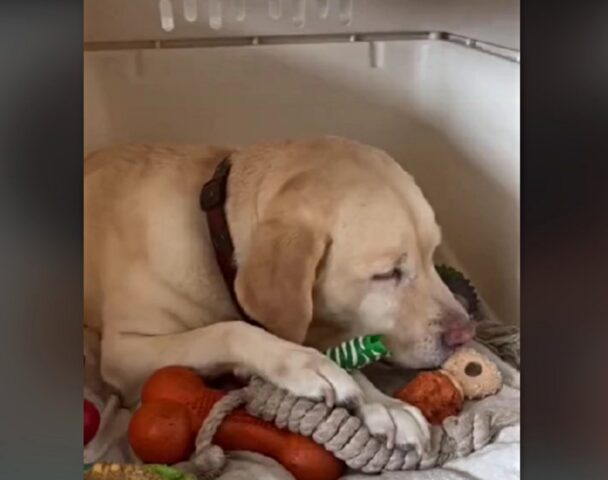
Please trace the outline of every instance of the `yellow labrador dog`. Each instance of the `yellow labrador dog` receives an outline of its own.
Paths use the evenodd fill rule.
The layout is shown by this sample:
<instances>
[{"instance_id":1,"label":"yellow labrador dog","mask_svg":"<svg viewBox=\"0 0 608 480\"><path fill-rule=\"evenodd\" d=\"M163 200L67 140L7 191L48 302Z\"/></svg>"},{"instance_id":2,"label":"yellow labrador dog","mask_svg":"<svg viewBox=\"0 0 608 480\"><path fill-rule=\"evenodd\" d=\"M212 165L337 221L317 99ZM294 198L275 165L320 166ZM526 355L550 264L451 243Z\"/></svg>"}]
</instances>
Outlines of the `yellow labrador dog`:
<instances>
[{"instance_id":1,"label":"yellow labrador dog","mask_svg":"<svg viewBox=\"0 0 608 480\"><path fill-rule=\"evenodd\" d=\"M156 369L169 365L185 365L211 376L225 371L260 375L297 395L354 406L373 433L385 436L388 444L412 444L424 449L429 435L427 423L417 409L384 395L359 372L351 376L318 351L361 334L384 333L394 362L412 368L437 367L455 348L473 338L473 330L467 314L435 272L432 256L442 237L432 210L411 176L383 151L339 137L323 138L262 144L236 150L212 147L129 146L97 151L85 160L85 324L102 332L102 376L131 402L136 400L143 381ZM205 215L198 203L201 189L221 160L230 157L226 211L237 269L235 289L240 307L265 328L240 321L217 264Z\"/></svg>"}]
</instances>

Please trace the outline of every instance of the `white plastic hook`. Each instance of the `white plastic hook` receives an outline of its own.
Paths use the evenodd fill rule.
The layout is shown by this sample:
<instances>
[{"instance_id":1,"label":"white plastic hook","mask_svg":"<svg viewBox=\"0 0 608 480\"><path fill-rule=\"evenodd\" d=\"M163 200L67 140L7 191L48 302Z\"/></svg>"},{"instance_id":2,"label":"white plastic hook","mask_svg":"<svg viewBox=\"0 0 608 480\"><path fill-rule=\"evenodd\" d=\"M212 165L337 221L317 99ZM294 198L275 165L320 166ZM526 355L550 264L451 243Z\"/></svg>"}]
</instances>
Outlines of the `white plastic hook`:
<instances>
[{"instance_id":1,"label":"white plastic hook","mask_svg":"<svg viewBox=\"0 0 608 480\"><path fill-rule=\"evenodd\" d=\"M217 30L221 29L222 25L222 5L221 0L208 0L209 14L209 25L212 29Z\"/></svg>"},{"instance_id":2,"label":"white plastic hook","mask_svg":"<svg viewBox=\"0 0 608 480\"><path fill-rule=\"evenodd\" d=\"M306 0L293 0L293 4L294 12L292 20L295 26L299 28L303 27L305 23L306 5Z\"/></svg>"},{"instance_id":3,"label":"white plastic hook","mask_svg":"<svg viewBox=\"0 0 608 480\"><path fill-rule=\"evenodd\" d=\"M185 20L192 23L196 21L198 16L198 7L197 0L183 0L183 12Z\"/></svg>"},{"instance_id":4,"label":"white plastic hook","mask_svg":"<svg viewBox=\"0 0 608 480\"><path fill-rule=\"evenodd\" d=\"M319 13L320 18L325 19L327 19L329 16L330 5L329 0L317 0L317 2Z\"/></svg>"},{"instance_id":5,"label":"white plastic hook","mask_svg":"<svg viewBox=\"0 0 608 480\"><path fill-rule=\"evenodd\" d=\"M159 0L159 9L160 13L161 25L162 29L168 32L172 31L175 26L174 22L173 9L172 4L170 0Z\"/></svg>"},{"instance_id":6,"label":"white plastic hook","mask_svg":"<svg viewBox=\"0 0 608 480\"><path fill-rule=\"evenodd\" d=\"M269 10L269 15L272 19L277 20L282 16L282 0L269 0L268 6Z\"/></svg>"},{"instance_id":7,"label":"white plastic hook","mask_svg":"<svg viewBox=\"0 0 608 480\"><path fill-rule=\"evenodd\" d=\"M370 61L372 68L383 68L385 59L385 42L381 41L374 41L369 43Z\"/></svg>"},{"instance_id":8,"label":"white plastic hook","mask_svg":"<svg viewBox=\"0 0 608 480\"><path fill-rule=\"evenodd\" d=\"M137 82L141 81L144 75L144 50L138 49L133 51L132 62L130 63L131 67L128 72L131 82Z\"/></svg>"},{"instance_id":9,"label":"white plastic hook","mask_svg":"<svg viewBox=\"0 0 608 480\"><path fill-rule=\"evenodd\" d=\"M339 20L342 25L346 26L350 25L352 21L353 11L353 0L340 0L339 5Z\"/></svg>"},{"instance_id":10,"label":"white plastic hook","mask_svg":"<svg viewBox=\"0 0 608 480\"><path fill-rule=\"evenodd\" d=\"M232 4L234 12L235 12L235 19L240 22L244 21L246 17L246 9L245 0L233 0Z\"/></svg>"}]
</instances>

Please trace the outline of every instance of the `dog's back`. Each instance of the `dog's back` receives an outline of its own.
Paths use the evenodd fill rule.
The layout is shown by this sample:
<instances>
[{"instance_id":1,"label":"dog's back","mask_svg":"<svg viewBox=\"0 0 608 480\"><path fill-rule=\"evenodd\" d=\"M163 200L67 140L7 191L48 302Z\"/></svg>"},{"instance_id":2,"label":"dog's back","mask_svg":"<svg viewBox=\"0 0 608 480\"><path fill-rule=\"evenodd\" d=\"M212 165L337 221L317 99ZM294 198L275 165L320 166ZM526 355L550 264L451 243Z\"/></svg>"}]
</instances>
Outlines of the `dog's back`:
<instances>
[{"instance_id":1,"label":"dog's back","mask_svg":"<svg viewBox=\"0 0 608 480\"><path fill-rule=\"evenodd\" d=\"M205 219L198 205L198 192L205 181L211 174L217 160L229 154L230 149L205 146L181 146L177 147L135 145L109 148L92 153L84 161L84 287L85 325L100 330L104 294L114 289L147 288L156 281L167 284L183 295L193 295L195 299L200 295L200 278L209 278L209 275L194 274L193 269L201 268L200 256L205 248L204 238L197 241L197 236L207 234L201 226ZM141 274L136 286L128 277ZM165 257L172 251L172 258Z\"/></svg>"}]
</instances>

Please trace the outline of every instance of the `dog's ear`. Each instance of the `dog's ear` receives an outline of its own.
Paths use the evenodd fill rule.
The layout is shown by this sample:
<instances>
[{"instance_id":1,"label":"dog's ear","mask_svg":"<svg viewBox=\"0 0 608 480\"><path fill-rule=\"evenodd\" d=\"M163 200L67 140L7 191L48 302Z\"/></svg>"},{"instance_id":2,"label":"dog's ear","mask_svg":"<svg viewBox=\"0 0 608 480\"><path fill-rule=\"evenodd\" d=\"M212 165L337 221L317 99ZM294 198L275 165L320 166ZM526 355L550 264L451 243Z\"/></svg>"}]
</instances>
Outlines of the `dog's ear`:
<instances>
[{"instance_id":1,"label":"dog's ear","mask_svg":"<svg viewBox=\"0 0 608 480\"><path fill-rule=\"evenodd\" d=\"M328 242L326 235L310 226L286 223L281 220L268 220L259 225L255 231L249 253L243 264L239 266L235 283L235 289L238 300L247 314L273 333L281 338L298 343L304 342L313 314L313 291L317 267L322 259Z\"/></svg>"}]
</instances>

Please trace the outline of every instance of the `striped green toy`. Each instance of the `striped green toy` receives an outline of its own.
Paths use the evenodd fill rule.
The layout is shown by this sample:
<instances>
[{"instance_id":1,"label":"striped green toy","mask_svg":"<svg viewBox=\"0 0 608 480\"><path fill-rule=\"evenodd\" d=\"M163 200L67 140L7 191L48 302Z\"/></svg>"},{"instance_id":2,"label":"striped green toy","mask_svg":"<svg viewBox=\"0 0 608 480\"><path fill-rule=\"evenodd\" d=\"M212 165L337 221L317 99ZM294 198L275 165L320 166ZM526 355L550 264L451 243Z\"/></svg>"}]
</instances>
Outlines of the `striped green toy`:
<instances>
[{"instance_id":1,"label":"striped green toy","mask_svg":"<svg viewBox=\"0 0 608 480\"><path fill-rule=\"evenodd\" d=\"M391 355L384 343L380 335L367 335L369 336L358 337L326 350L325 354L341 367L347 370L353 370L360 369L370 364Z\"/></svg>"}]
</instances>

